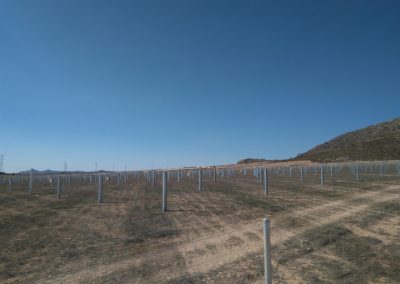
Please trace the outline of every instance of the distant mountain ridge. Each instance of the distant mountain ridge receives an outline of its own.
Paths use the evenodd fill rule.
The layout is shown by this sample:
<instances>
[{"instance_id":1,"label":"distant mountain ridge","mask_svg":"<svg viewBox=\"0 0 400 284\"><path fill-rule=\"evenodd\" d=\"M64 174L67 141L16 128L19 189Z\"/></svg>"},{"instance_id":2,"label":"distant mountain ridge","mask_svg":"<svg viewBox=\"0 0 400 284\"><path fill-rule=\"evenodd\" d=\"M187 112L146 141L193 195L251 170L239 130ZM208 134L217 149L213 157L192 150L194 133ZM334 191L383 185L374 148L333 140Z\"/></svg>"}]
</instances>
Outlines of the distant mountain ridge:
<instances>
[{"instance_id":1,"label":"distant mountain ridge","mask_svg":"<svg viewBox=\"0 0 400 284\"><path fill-rule=\"evenodd\" d=\"M306 152L297 156L294 160L309 160L322 162L327 161L363 160L395 160L400 159L400 117L392 120L367 127L341 135L329 141L317 146Z\"/></svg>"}]
</instances>

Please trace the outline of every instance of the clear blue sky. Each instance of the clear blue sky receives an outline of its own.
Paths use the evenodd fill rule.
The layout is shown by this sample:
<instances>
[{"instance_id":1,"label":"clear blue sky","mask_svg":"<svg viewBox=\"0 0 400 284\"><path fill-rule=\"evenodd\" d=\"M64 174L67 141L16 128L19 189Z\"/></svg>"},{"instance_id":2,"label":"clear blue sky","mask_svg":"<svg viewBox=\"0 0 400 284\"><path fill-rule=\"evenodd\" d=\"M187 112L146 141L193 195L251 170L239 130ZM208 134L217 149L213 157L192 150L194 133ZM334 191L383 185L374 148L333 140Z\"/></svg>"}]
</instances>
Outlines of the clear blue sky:
<instances>
[{"instance_id":1,"label":"clear blue sky","mask_svg":"<svg viewBox=\"0 0 400 284\"><path fill-rule=\"evenodd\" d=\"M28 169L63 169L64 161L68 161L69 169L93 170L97 160L99 169L133 169L231 163L248 156L275 159L292 157L342 133L400 116L400 1L203 1L166 1L36 0L0 0L0 153L5 154L4 169L10 172Z\"/></svg>"}]
</instances>

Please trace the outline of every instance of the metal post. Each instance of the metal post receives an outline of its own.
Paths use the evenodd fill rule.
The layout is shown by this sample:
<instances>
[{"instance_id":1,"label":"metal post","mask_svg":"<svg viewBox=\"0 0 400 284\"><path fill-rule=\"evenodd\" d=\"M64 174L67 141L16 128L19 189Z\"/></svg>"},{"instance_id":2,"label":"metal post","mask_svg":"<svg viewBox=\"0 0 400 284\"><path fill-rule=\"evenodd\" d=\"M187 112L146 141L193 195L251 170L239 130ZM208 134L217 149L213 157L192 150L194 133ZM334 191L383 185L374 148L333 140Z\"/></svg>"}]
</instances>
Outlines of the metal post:
<instances>
[{"instance_id":1,"label":"metal post","mask_svg":"<svg viewBox=\"0 0 400 284\"><path fill-rule=\"evenodd\" d=\"M156 182L155 172L153 169L152 174L152 184L153 188L155 188Z\"/></svg>"},{"instance_id":2,"label":"metal post","mask_svg":"<svg viewBox=\"0 0 400 284\"><path fill-rule=\"evenodd\" d=\"M322 163L320 167L321 177L321 185L324 185L324 170L323 165Z\"/></svg>"},{"instance_id":3,"label":"metal post","mask_svg":"<svg viewBox=\"0 0 400 284\"><path fill-rule=\"evenodd\" d=\"M199 169L198 173L199 177L197 178L199 178L198 183L198 191L201 192L202 190L202 169Z\"/></svg>"},{"instance_id":4,"label":"metal post","mask_svg":"<svg viewBox=\"0 0 400 284\"><path fill-rule=\"evenodd\" d=\"M32 193L33 178L32 175L33 175L32 170L31 168L30 173L29 185L29 189L28 192L30 196Z\"/></svg>"},{"instance_id":5,"label":"metal post","mask_svg":"<svg viewBox=\"0 0 400 284\"><path fill-rule=\"evenodd\" d=\"M168 188L167 181L167 172L163 172L163 180L162 178L163 183L162 200L162 211L165 212L168 210L167 203Z\"/></svg>"},{"instance_id":6,"label":"metal post","mask_svg":"<svg viewBox=\"0 0 400 284\"><path fill-rule=\"evenodd\" d=\"M60 176L58 176L57 181L57 199L60 199L61 197L61 187Z\"/></svg>"},{"instance_id":7,"label":"metal post","mask_svg":"<svg viewBox=\"0 0 400 284\"><path fill-rule=\"evenodd\" d=\"M356 181L359 181L359 166L360 165L356 164Z\"/></svg>"},{"instance_id":8,"label":"metal post","mask_svg":"<svg viewBox=\"0 0 400 284\"><path fill-rule=\"evenodd\" d=\"M264 241L264 283L267 284L272 284L272 271L271 261L271 257L270 230L270 220L266 217L263 221Z\"/></svg>"},{"instance_id":9,"label":"metal post","mask_svg":"<svg viewBox=\"0 0 400 284\"><path fill-rule=\"evenodd\" d=\"M303 181L303 167L301 164L300 169L300 179L302 183Z\"/></svg>"},{"instance_id":10,"label":"metal post","mask_svg":"<svg viewBox=\"0 0 400 284\"><path fill-rule=\"evenodd\" d=\"M397 167L398 175L400 175L400 159L397 164Z\"/></svg>"},{"instance_id":11,"label":"metal post","mask_svg":"<svg viewBox=\"0 0 400 284\"><path fill-rule=\"evenodd\" d=\"M217 180L217 171L215 166L214 168L214 172L213 170L214 178L214 182L218 181Z\"/></svg>"},{"instance_id":12,"label":"metal post","mask_svg":"<svg viewBox=\"0 0 400 284\"><path fill-rule=\"evenodd\" d=\"M11 192L12 190L12 180L11 176L9 176L8 185L8 192Z\"/></svg>"},{"instance_id":13,"label":"metal post","mask_svg":"<svg viewBox=\"0 0 400 284\"><path fill-rule=\"evenodd\" d=\"M268 173L268 169L266 168L264 168L264 193L267 194L269 193L269 188Z\"/></svg>"},{"instance_id":14,"label":"metal post","mask_svg":"<svg viewBox=\"0 0 400 284\"><path fill-rule=\"evenodd\" d=\"M98 203L103 203L103 182L102 175L99 175L99 180L98 195Z\"/></svg>"}]
</instances>

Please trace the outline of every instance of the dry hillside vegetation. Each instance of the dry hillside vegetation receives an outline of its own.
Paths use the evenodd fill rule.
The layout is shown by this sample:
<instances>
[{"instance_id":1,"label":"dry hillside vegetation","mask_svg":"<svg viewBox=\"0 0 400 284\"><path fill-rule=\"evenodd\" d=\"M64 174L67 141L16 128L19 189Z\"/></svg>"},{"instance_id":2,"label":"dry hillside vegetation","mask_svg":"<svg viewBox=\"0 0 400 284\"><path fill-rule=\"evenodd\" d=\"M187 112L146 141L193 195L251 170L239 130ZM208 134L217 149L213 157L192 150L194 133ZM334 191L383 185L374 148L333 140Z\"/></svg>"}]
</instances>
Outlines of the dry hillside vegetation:
<instances>
[{"instance_id":1,"label":"dry hillside vegetation","mask_svg":"<svg viewBox=\"0 0 400 284\"><path fill-rule=\"evenodd\" d=\"M371 126L339 136L323 144L319 145L307 152L298 156L297 160L329 161L342 160L383 160L400 159L400 117L391 121L386 122Z\"/></svg>"}]
</instances>

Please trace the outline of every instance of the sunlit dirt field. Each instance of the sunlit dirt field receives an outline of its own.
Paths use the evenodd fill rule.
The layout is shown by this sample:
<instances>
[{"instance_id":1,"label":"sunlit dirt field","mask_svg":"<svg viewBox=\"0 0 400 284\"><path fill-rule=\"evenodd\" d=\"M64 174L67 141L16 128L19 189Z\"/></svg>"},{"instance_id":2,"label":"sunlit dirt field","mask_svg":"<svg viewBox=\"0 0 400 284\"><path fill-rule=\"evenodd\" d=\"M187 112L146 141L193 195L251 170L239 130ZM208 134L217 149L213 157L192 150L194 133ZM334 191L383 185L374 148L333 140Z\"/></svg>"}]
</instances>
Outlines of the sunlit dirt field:
<instances>
[{"instance_id":1,"label":"sunlit dirt field","mask_svg":"<svg viewBox=\"0 0 400 284\"><path fill-rule=\"evenodd\" d=\"M340 176L326 174L324 186L320 185L320 175L309 172L301 184L298 172L291 176L271 174L269 180L269 195L264 195L263 186L249 171L247 176L239 173L231 177L219 177L215 183L212 177L204 176L202 193L197 191L197 176L186 176L179 183L174 177L169 180L168 212L161 212L161 179L159 175L155 187L143 177L139 180L130 177L127 184L117 186L115 180L107 181L104 186L104 204L97 204L97 184L62 184L62 199L56 200L55 185L34 183L32 196L27 195L27 185L13 185L12 192L8 192L6 183L0 189L0 282L5 283L263 283L263 242L262 219L269 216L271 222L273 283L400 283L400 176L361 173L359 182L355 181L349 172L343 171Z\"/></svg>"}]
</instances>

